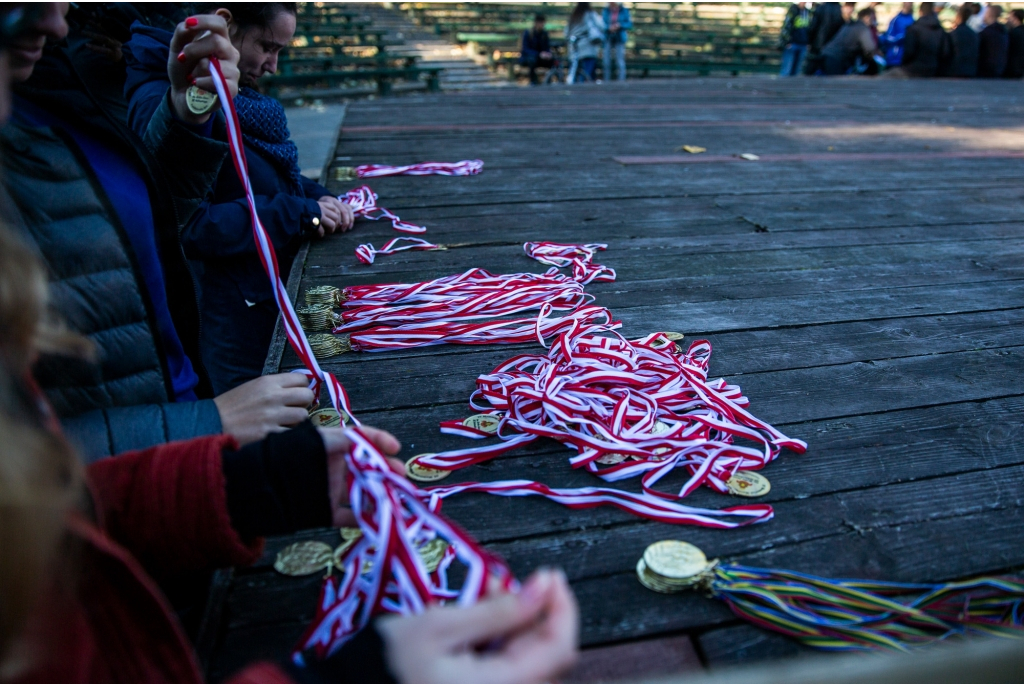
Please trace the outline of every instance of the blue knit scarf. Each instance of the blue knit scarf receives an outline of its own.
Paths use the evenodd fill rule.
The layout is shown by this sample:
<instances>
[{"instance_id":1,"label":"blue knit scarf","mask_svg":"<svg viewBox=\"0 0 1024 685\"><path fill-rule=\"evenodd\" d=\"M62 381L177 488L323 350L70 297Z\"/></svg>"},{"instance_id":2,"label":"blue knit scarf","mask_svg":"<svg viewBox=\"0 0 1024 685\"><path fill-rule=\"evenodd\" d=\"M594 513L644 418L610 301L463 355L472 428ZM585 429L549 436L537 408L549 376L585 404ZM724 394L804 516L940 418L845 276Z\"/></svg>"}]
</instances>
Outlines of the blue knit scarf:
<instances>
[{"instance_id":1,"label":"blue knit scarf","mask_svg":"<svg viewBox=\"0 0 1024 685\"><path fill-rule=\"evenodd\" d=\"M290 133L284 108L277 100L263 95L250 88L241 87L235 100L235 106L243 134L244 142L269 157L273 164L288 176L293 186L293 193L301 190L297 148L290 138Z\"/></svg>"}]
</instances>

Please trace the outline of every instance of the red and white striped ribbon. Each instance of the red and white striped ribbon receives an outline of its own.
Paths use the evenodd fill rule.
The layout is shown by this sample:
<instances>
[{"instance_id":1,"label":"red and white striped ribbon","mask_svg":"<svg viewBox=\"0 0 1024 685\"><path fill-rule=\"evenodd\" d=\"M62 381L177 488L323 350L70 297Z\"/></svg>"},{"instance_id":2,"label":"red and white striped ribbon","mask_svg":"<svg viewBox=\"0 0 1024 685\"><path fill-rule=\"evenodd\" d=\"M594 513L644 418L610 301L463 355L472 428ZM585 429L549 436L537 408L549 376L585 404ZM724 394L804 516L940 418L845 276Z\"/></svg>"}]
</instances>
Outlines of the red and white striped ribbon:
<instances>
[{"instance_id":1,"label":"red and white striped ribbon","mask_svg":"<svg viewBox=\"0 0 1024 685\"><path fill-rule=\"evenodd\" d=\"M394 326L440 320L449 323L485 318L491 319L541 309L546 303L554 311L571 312L593 301L593 296L585 293L581 284L563 277L549 279L521 278L519 273L496 278L494 288L473 287L471 292L453 292L443 296L426 298L422 291L415 297L385 304L355 304L349 301L342 304L341 323L334 329L336 334L370 326L386 324Z\"/></svg>"},{"instance_id":2,"label":"red and white striped ribbon","mask_svg":"<svg viewBox=\"0 0 1024 685\"><path fill-rule=\"evenodd\" d=\"M525 343L535 341L546 346L545 339L573 330L578 327L599 324L610 329L619 327L620 323L612 321L611 313L604 307L586 306L560 317L549 318L553 308L548 304L544 304L537 317L506 319L476 323L462 323L441 321L407 324L395 327L379 326L349 334L352 350L366 352L421 347L445 344L457 344L476 345Z\"/></svg>"},{"instance_id":3,"label":"red and white striped ribbon","mask_svg":"<svg viewBox=\"0 0 1024 685\"><path fill-rule=\"evenodd\" d=\"M588 284L592 282L613 282L616 278L616 273L614 269L593 262L596 252L607 249L607 244L600 243L588 244L566 244L543 241L524 243L524 251L528 256L542 263L560 268L572 267L573 279L584 284Z\"/></svg>"},{"instance_id":4,"label":"red and white striped ribbon","mask_svg":"<svg viewBox=\"0 0 1024 685\"><path fill-rule=\"evenodd\" d=\"M316 619L293 655L300 664L306 651L324 659L380 612L419 613L431 602L454 599L465 606L476 602L485 592L488 578L495 577L509 589L515 582L504 563L478 546L467 534L426 505L427 495L414 487L405 477L392 471L387 461L357 427L345 431L352 445L346 458L350 502L364 536L344 556L345 575L339 586L330 578L324 584ZM247 169L240 124L218 60L211 57L211 72L216 90L226 114L229 146L237 174L245 190L255 237L263 264L270 278L290 343L306 366L307 375L327 384L335 409L348 415L358 425L341 383L318 366L280 278L275 251L258 216ZM420 546L438 537L449 544L443 562L434 573L428 573L417 551ZM462 589L454 592L447 584L447 568L455 558L467 567ZM366 561L374 564L367 573Z\"/></svg>"},{"instance_id":5,"label":"red and white striped ribbon","mask_svg":"<svg viewBox=\"0 0 1024 685\"><path fill-rule=\"evenodd\" d=\"M728 492L727 481L738 470L758 470L776 458L783 447L802 454L807 444L790 438L746 411L749 403L737 386L706 378L711 346L707 341L695 341L684 354L676 351L675 344L657 333L631 342L599 326L580 326L561 335L545 355L518 355L478 379L470 404L474 410L501 415L497 433L505 442L420 457L418 461L425 466L450 470L485 461L538 437L551 437L576 450L569 463L575 468L584 468L609 482L640 475L645 494L679 500L703 483L720 492ZM689 471L690 479L675 495L653 490L659 480L679 466ZM446 421L441 431L475 438L486 437L486 433L463 430ZM610 456L618 463L602 464L597 461Z\"/></svg>"},{"instance_id":6,"label":"red and white striped ribbon","mask_svg":"<svg viewBox=\"0 0 1024 685\"><path fill-rule=\"evenodd\" d=\"M229 147L232 161L244 189L251 219L254 238L261 261L272 285L275 300L281 312L285 331L290 344L305 366L307 376L313 381L315 394L319 397L320 384L325 384L333 404L338 410L351 417L354 423L360 423L351 410L346 391L334 375L321 369L299 322L281 277L275 250L256 210L255 199L249 178L241 129L235 109L217 59L211 58L211 74L217 93L224 108Z\"/></svg>"},{"instance_id":7,"label":"red and white striped ribbon","mask_svg":"<svg viewBox=\"0 0 1024 685\"><path fill-rule=\"evenodd\" d=\"M389 210L377 205L378 195L366 185L349 191L338 199L352 207L355 217L372 220L389 219L394 229L401 232L410 233L426 233L426 227L417 225L402 221L399 217Z\"/></svg>"},{"instance_id":8,"label":"red and white striped ribbon","mask_svg":"<svg viewBox=\"0 0 1024 685\"><path fill-rule=\"evenodd\" d=\"M456 163L436 162L426 162L402 166L395 166L372 164L357 166L355 171L357 178L368 178L405 175L410 176L436 175L451 176L465 176L479 174L483 169L484 163L478 159L473 160L464 160Z\"/></svg>"},{"instance_id":9,"label":"red and white striped ribbon","mask_svg":"<svg viewBox=\"0 0 1024 685\"><path fill-rule=\"evenodd\" d=\"M301 665L307 656L322 660L332 653L376 615L387 612L405 614L420 613L431 603L455 600L462 605L474 604L486 591L489 578L495 578L510 589L515 582L508 568L501 560L484 550L467 534L437 513L440 502L438 497L431 498L389 467L388 462L359 429L349 429L346 433L353 445L347 458L350 502L363 535L344 555L341 582L329 577L323 586L315 618L301 639L292 657ZM438 537L449 545L444 559L435 572L428 572L417 550ZM465 579L458 591L448 587L447 571L456 560L465 566Z\"/></svg>"},{"instance_id":10,"label":"red and white striped ribbon","mask_svg":"<svg viewBox=\"0 0 1024 685\"><path fill-rule=\"evenodd\" d=\"M389 241L379 250L369 243L356 246L355 253L360 262L367 264L373 264L377 255L388 255L407 250L435 250L444 249L439 245L434 244L422 239L409 237L398 237ZM409 243L400 246L404 242Z\"/></svg>"}]
</instances>

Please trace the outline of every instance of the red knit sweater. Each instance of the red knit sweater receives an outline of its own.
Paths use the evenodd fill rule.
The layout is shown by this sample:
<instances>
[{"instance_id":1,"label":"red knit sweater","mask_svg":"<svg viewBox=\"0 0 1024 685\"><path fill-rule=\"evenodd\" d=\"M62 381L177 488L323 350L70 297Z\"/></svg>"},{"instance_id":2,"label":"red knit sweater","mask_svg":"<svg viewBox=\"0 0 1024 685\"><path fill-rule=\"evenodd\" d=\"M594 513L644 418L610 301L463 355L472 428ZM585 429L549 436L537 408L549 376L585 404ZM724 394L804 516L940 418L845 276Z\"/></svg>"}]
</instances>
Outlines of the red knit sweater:
<instances>
[{"instance_id":1,"label":"red knit sweater","mask_svg":"<svg viewBox=\"0 0 1024 685\"><path fill-rule=\"evenodd\" d=\"M56 583L27 631L31 668L20 675L22 680L42 682L202 682L202 676L192 648L153 578L170 578L187 571L253 563L262 551L262 539L246 545L231 528L220 455L225 448L238 449L233 437L213 436L194 440L168 444L103 460L88 467L87 476L95 508L95 522L75 514L68 523L69 530L78 541L68 582ZM258 663L236 676L238 682L287 682L287 675L269 663Z\"/></svg>"}]
</instances>

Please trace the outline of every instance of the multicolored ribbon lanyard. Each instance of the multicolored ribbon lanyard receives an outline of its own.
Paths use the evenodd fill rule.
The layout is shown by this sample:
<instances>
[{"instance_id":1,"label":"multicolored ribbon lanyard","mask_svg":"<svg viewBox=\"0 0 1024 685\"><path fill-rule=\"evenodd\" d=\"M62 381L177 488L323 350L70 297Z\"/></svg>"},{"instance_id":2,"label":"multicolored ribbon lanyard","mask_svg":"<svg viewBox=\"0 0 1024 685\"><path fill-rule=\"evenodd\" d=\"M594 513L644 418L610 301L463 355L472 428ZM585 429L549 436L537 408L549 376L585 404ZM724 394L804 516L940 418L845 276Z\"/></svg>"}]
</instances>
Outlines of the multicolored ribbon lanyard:
<instances>
[{"instance_id":1,"label":"multicolored ribbon lanyard","mask_svg":"<svg viewBox=\"0 0 1024 685\"><path fill-rule=\"evenodd\" d=\"M445 176L465 176L478 174L483 170L484 162L478 159L473 160L464 160L456 163L434 162L426 162L402 166L394 166L374 164L363 165L355 167L353 171L357 178L368 178L403 175L408 176L440 175Z\"/></svg>"},{"instance_id":2,"label":"multicolored ribbon lanyard","mask_svg":"<svg viewBox=\"0 0 1024 685\"><path fill-rule=\"evenodd\" d=\"M351 504L364 538L350 549L343 559L345 574L341 586L325 581L318 616L295 656L300 663L303 651L312 650L319 659L325 657L365 625L372 616L382 611L417 613L431 602L454 599L464 606L476 602L485 590L489 578L494 578L509 588L515 582L504 563L478 546L470 537L422 503L428 498L403 477L394 473L384 458L357 427L345 431L352 444L347 463ZM218 60L212 58L210 71L226 116L229 147L236 171L246 192L254 237L281 311L289 341L307 368L307 374L320 382L326 382L334 407L359 423L351 411L346 393L335 377L319 368L282 283L274 249L258 215L248 174L240 124ZM447 561L432 574L427 572L417 553L418 544L440 537L448 546ZM466 580L457 592L447 587L446 568L457 557L467 568ZM366 561L375 564L371 573L366 573Z\"/></svg>"}]
</instances>

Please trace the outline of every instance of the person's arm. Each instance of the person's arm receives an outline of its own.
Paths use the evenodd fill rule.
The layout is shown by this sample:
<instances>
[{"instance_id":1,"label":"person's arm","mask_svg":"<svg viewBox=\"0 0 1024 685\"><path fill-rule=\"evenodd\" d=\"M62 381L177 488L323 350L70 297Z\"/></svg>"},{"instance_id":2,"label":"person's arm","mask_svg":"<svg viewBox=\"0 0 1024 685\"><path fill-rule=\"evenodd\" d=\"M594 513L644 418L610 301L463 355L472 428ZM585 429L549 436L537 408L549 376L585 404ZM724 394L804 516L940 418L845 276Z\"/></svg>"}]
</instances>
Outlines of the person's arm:
<instances>
[{"instance_id":1,"label":"person's arm","mask_svg":"<svg viewBox=\"0 0 1024 685\"><path fill-rule=\"evenodd\" d=\"M143 449L170 442L220 434L222 430L220 414L213 400L202 400L195 402L186 402L115 407L91 411L77 416L61 419L65 433L78 448L83 459L88 463L126 451Z\"/></svg>"},{"instance_id":2,"label":"person's arm","mask_svg":"<svg viewBox=\"0 0 1024 685\"><path fill-rule=\"evenodd\" d=\"M902 62L903 65L909 65L914 62L919 51L919 43L917 31L912 30L908 30L905 35Z\"/></svg>"},{"instance_id":3,"label":"person's arm","mask_svg":"<svg viewBox=\"0 0 1024 685\"><path fill-rule=\"evenodd\" d=\"M871 31L865 27L865 30L859 32L859 42L862 54L865 58L869 58L877 51L877 46Z\"/></svg>"},{"instance_id":4,"label":"person's arm","mask_svg":"<svg viewBox=\"0 0 1024 685\"><path fill-rule=\"evenodd\" d=\"M337 197L331 191L321 185L317 182L304 176L300 176L300 185L306 198L313 199L318 199L325 196Z\"/></svg>"},{"instance_id":5,"label":"person's arm","mask_svg":"<svg viewBox=\"0 0 1024 685\"><path fill-rule=\"evenodd\" d=\"M201 259L225 257L257 253L252 233L251 218L245 197L226 202L201 204L181 233L181 241L187 255L194 259ZM272 197L260 195L255 196L257 212L275 248L282 249L304 232L315 231L313 219L320 220L321 210L316 199L296 197L282 192Z\"/></svg>"},{"instance_id":6,"label":"person's arm","mask_svg":"<svg viewBox=\"0 0 1024 685\"><path fill-rule=\"evenodd\" d=\"M624 30L631 30L633 26L630 13L628 8L622 7L620 9L619 20L620 28Z\"/></svg>"}]
</instances>

